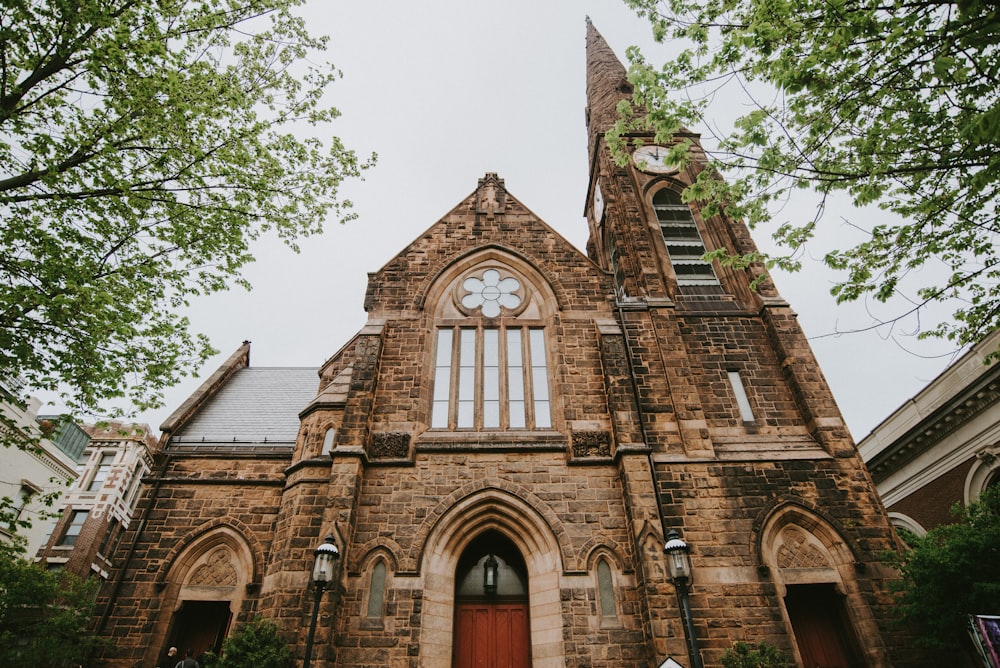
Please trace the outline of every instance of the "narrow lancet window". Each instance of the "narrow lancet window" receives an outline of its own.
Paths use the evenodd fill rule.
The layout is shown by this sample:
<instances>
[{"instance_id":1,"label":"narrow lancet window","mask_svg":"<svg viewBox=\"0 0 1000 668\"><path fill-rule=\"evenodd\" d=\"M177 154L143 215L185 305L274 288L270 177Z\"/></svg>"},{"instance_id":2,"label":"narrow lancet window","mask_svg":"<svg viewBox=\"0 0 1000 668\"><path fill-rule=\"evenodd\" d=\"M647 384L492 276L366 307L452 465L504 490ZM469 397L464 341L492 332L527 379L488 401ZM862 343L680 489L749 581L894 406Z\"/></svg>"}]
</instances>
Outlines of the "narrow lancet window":
<instances>
[{"instance_id":1,"label":"narrow lancet window","mask_svg":"<svg viewBox=\"0 0 1000 668\"><path fill-rule=\"evenodd\" d=\"M616 619L617 615L616 607L614 599L614 591L611 568L603 558L597 563L598 597L600 616L603 621Z\"/></svg>"},{"instance_id":2,"label":"narrow lancet window","mask_svg":"<svg viewBox=\"0 0 1000 668\"><path fill-rule=\"evenodd\" d=\"M729 371L728 376L740 413L741 419L745 422L754 422L755 418L739 371Z\"/></svg>"},{"instance_id":3,"label":"narrow lancet window","mask_svg":"<svg viewBox=\"0 0 1000 668\"><path fill-rule=\"evenodd\" d=\"M384 562L380 560L375 563L372 569L367 608L367 617L370 619L381 619L383 615L386 575L386 567Z\"/></svg>"}]
</instances>

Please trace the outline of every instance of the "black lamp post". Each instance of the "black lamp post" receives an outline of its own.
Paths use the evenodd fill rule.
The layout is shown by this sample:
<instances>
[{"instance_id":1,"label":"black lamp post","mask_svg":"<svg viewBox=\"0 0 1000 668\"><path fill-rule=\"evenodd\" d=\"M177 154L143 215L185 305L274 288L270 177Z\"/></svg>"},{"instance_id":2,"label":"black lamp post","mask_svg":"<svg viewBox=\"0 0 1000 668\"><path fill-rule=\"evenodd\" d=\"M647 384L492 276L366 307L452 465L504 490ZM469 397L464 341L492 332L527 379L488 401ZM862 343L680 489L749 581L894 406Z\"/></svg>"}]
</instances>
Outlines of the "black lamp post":
<instances>
[{"instance_id":1,"label":"black lamp post","mask_svg":"<svg viewBox=\"0 0 1000 668\"><path fill-rule=\"evenodd\" d=\"M692 616L688 589L692 579L692 570L690 556L690 546L680 538L679 533L675 530L670 530L667 535L667 540L664 549L666 555L671 579L676 589L684 625L689 657L692 668L703 668L703 666Z\"/></svg>"},{"instance_id":2,"label":"black lamp post","mask_svg":"<svg viewBox=\"0 0 1000 668\"><path fill-rule=\"evenodd\" d=\"M314 563L312 571L312 582L314 589L314 602L306 646L303 668L309 668L311 661L311 656L318 616L319 606L324 590L333 582L334 574L334 566L340 555L333 536L327 536L323 544L317 547L314 553Z\"/></svg>"}]
</instances>

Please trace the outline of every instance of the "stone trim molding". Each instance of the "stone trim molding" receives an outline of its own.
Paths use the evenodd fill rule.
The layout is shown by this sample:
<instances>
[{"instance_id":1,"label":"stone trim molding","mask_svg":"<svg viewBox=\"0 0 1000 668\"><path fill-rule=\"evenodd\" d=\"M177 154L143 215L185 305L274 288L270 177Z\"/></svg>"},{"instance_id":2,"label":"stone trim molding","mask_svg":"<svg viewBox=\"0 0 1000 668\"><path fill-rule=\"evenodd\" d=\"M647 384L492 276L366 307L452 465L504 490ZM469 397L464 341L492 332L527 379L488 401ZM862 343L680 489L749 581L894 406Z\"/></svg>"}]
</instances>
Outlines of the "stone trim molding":
<instances>
[{"instance_id":1,"label":"stone trim molding","mask_svg":"<svg viewBox=\"0 0 1000 668\"><path fill-rule=\"evenodd\" d=\"M197 527L179 539L161 562L155 581L157 587L161 589L168 583L168 576L184 565L178 557L203 540L203 545L197 545L204 551L208 551L216 544L241 539L251 559L251 569L247 581L247 585L259 586L262 581L262 571L263 549L259 541L247 525L235 518L214 519ZM225 541L224 535L232 536L229 541ZM217 537L210 536L214 532L218 533Z\"/></svg>"},{"instance_id":2,"label":"stone trim molding","mask_svg":"<svg viewBox=\"0 0 1000 668\"><path fill-rule=\"evenodd\" d=\"M559 517L546 502L522 486L505 481L488 482L480 481L465 485L439 501L433 510L429 512L415 534L412 551L400 557L400 573L421 571L431 535L439 529L448 514L454 513L457 509L486 496L502 501L505 506L522 508L526 515L533 518L533 522L544 526L546 531L554 536L554 547L559 555L559 561L571 571L585 571L579 556L573 549L572 543Z\"/></svg>"},{"instance_id":3,"label":"stone trim molding","mask_svg":"<svg viewBox=\"0 0 1000 668\"><path fill-rule=\"evenodd\" d=\"M561 595L561 575L563 564L556 535L544 517L521 499L497 488L484 488L457 501L440 517L427 537L420 573L423 583L423 608L419 642L422 668L450 668L454 628L455 574L459 558L472 540L484 531L495 530L507 537L522 554L527 571L530 607L529 618L533 668L561 668L565 665Z\"/></svg>"}]
</instances>

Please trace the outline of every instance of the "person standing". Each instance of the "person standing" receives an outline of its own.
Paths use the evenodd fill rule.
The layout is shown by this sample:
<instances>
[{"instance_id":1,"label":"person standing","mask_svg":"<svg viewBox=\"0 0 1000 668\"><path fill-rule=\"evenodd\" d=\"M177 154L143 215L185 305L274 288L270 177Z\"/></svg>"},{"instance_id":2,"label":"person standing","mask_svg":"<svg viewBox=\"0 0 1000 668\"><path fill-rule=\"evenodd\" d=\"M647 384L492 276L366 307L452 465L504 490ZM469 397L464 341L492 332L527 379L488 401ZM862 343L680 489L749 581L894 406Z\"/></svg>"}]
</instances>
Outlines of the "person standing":
<instances>
[{"instance_id":1,"label":"person standing","mask_svg":"<svg viewBox=\"0 0 1000 668\"><path fill-rule=\"evenodd\" d=\"M186 652L186 655L184 659L177 663L175 668L199 668L199 664L193 657L193 650L189 648Z\"/></svg>"},{"instance_id":2,"label":"person standing","mask_svg":"<svg viewBox=\"0 0 1000 668\"><path fill-rule=\"evenodd\" d=\"M171 646L168 650L163 661L162 659L157 668L174 668L177 657L178 650L175 646Z\"/></svg>"}]
</instances>

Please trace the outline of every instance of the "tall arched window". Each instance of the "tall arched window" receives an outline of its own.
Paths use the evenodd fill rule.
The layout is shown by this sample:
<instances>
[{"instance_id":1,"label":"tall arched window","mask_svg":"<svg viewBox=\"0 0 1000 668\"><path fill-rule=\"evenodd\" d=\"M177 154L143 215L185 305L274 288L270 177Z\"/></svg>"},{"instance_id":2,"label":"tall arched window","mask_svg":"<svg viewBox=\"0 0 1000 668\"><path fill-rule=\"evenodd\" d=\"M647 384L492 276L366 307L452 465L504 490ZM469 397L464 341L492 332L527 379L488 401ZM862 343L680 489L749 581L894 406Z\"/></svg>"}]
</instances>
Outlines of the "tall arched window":
<instances>
[{"instance_id":1,"label":"tall arched window","mask_svg":"<svg viewBox=\"0 0 1000 668\"><path fill-rule=\"evenodd\" d=\"M657 191L653 198L653 205L664 241L679 285L717 285L718 281L711 264L701 259L706 249L689 205L682 202L679 194L667 187Z\"/></svg>"},{"instance_id":2,"label":"tall arched window","mask_svg":"<svg viewBox=\"0 0 1000 668\"><path fill-rule=\"evenodd\" d=\"M601 558L597 564L597 590L598 608L602 625L613 622L617 620L617 607L615 602L614 585L611 568L605 559Z\"/></svg>"},{"instance_id":3,"label":"tall arched window","mask_svg":"<svg viewBox=\"0 0 1000 668\"><path fill-rule=\"evenodd\" d=\"M966 477L963 502L967 506L974 502L986 488L1000 483L1000 444L994 444L980 450Z\"/></svg>"},{"instance_id":4,"label":"tall arched window","mask_svg":"<svg viewBox=\"0 0 1000 668\"><path fill-rule=\"evenodd\" d=\"M386 578L386 567L384 561L378 560L372 568L367 605L367 618L381 620L383 614Z\"/></svg>"},{"instance_id":5,"label":"tall arched window","mask_svg":"<svg viewBox=\"0 0 1000 668\"><path fill-rule=\"evenodd\" d=\"M545 330L540 321L523 313L530 297L521 280L504 269L491 267L467 272L453 293L455 305L466 317L440 323L437 330L431 424L435 429L492 430L549 429L552 425Z\"/></svg>"}]
</instances>

